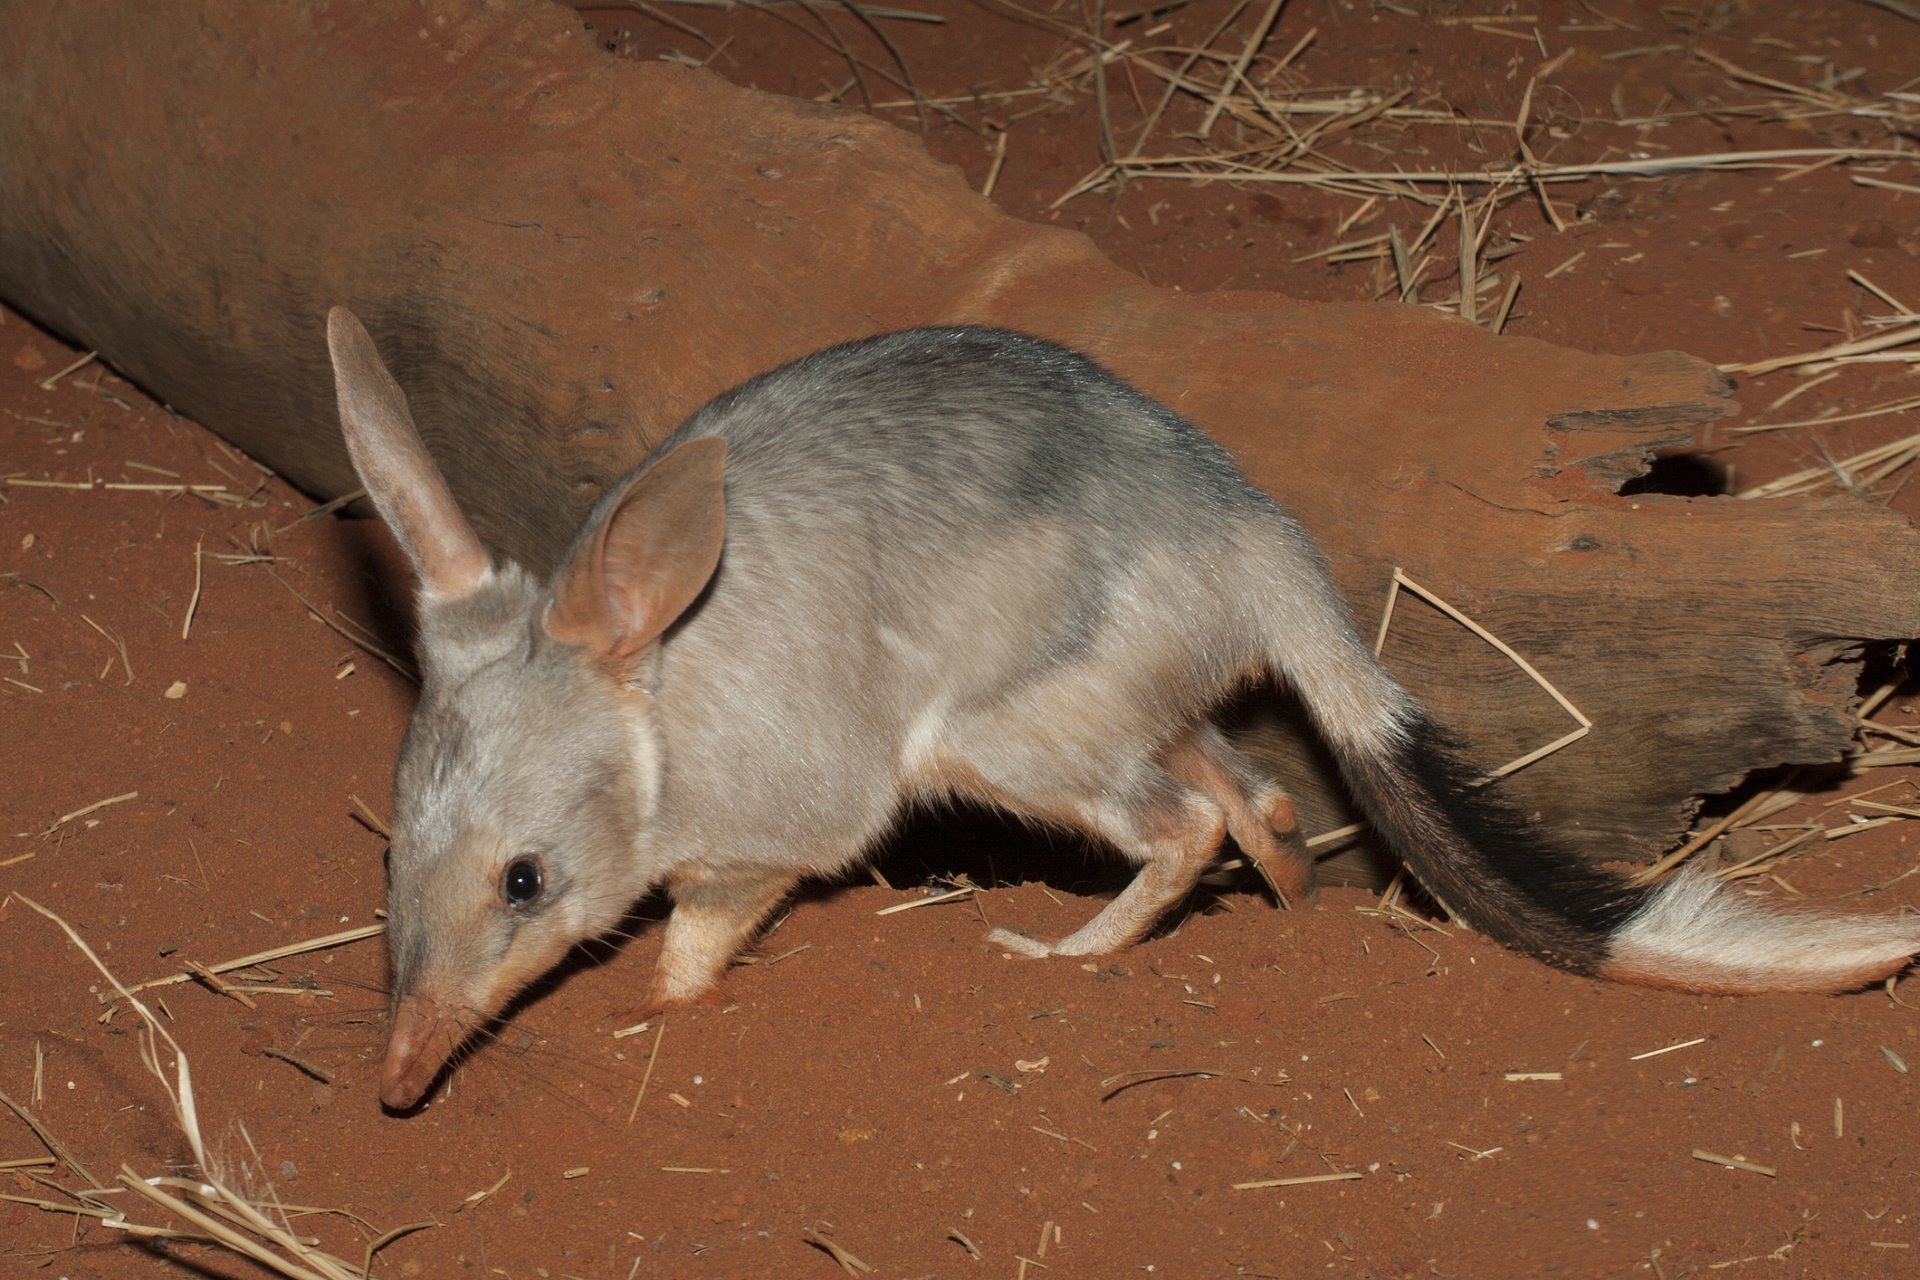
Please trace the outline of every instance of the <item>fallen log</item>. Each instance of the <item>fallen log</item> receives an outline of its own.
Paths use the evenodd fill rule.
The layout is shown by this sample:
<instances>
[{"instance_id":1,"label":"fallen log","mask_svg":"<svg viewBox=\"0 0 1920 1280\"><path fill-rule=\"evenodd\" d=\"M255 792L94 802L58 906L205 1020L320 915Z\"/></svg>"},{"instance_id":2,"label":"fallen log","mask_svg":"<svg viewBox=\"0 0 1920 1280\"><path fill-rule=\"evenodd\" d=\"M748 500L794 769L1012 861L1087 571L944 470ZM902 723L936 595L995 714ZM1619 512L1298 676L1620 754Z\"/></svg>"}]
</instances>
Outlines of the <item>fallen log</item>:
<instances>
[{"instance_id":1,"label":"fallen log","mask_svg":"<svg viewBox=\"0 0 1920 1280\"><path fill-rule=\"evenodd\" d=\"M410 395L425 435L481 535L532 566L548 566L591 498L703 399L751 374L838 340L913 324L966 321L1026 329L1082 348L1217 436L1321 538L1356 615L1377 619L1396 566L1452 601L1524 656L1592 721L1592 732L1513 777L1513 793L1596 855L1641 856L1670 843L1702 796L1764 765L1835 760L1849 744L1860 642L1914 635L1920 544L1905 519L1857 502L1618 497L1619 487L1726 410L1720 375L1684 356L1598 357L1505 337L1412 306L1299 304L1269 295L1156 290L1108 263L1080 236L1003 217L901 132L861 115L741 90L701 71L615 59L582 35L572 12L538 2L149 0L101 23L74 5L15 6L0 29L0 275L0 298L101 353L129 377L322 498L351 490L321 334L326 307L344 302L364 317ZM1385 644L1389 663L1490 765L1564 736L1569 714L1515 664L1426 604L1403 602ZM1249 730L1295 788L1312 829L1345 821L1337 787L1296 723L1260 717Z\"/></svg>"}]
</instances>

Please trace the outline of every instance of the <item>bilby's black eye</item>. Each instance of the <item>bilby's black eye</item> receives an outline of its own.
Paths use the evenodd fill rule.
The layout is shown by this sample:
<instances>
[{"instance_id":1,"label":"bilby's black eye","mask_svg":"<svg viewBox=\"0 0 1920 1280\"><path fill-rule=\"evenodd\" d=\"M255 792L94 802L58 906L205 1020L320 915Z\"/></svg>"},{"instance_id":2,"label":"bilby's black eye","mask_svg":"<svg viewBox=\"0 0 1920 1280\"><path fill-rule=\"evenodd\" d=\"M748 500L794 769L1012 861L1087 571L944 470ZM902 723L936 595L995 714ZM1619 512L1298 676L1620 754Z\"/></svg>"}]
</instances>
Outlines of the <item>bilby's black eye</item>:
<instances>
[{"instance_id":1,"label":"bilby's black eye","mask_svg":"<svg viewBox=\"0 0 1920 1280\"><path fill-rule=\"evenodd\" d=\"M519 857L509 864L502 875L502 889L507 905L517 908L525 907L539 897L544 887L543 869L539 859L532 857Z\"/></svg>"}]
</instances>

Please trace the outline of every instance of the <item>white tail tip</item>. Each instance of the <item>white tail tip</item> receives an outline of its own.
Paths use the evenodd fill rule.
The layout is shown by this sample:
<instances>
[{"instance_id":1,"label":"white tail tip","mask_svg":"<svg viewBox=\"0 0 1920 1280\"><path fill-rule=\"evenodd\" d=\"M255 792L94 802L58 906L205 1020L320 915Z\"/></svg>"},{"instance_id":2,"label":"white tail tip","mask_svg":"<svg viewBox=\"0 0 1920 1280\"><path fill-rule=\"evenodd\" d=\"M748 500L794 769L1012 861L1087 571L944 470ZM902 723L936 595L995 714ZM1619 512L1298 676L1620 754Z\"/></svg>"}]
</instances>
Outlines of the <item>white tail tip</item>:
<instances>
[{"instance_id":1,"label":"white tail tip","mask_svg":"<svg viewBox=\"0 0 1920 1280\"><path fill-rule=\"evenodd\" d=\"M1808 911L1775 909L1749 900L1701 871L1689 870L1653 891L1642 908L1611 937L1603 976L1631 984L1717 994L1799 991L1833 993L1855 990L1902 971L1920 950L1920 916L1829 916Z\"/></svg>"}]
</instances>

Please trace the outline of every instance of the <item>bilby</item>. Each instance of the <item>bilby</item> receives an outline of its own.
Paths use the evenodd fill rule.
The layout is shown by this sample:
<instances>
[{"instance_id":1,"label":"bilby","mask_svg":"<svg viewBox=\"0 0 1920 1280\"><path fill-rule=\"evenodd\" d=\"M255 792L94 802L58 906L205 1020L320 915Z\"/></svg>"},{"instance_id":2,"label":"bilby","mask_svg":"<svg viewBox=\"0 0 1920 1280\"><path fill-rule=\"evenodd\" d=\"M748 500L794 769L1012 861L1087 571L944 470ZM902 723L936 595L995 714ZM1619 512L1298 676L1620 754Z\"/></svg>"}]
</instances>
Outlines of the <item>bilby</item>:
<instances>
[{"instance_id":1,"label":"bilby","mask_svg":"<svg viewBox=\"0 0 1920 1280\"><path fill-rule=\"evenodd\" d=\"M995 930L994 942L1031 956L1108 953L1136 941L1189 890L1229 837L1285 898L1308 895L1314 873L1287 794L1234 751L1210 714L1249 679L1279 678L1299 693L1367 818L1423 884L1459 918L1505 944L1575 973L1706 993L1853 989L1903 969L1920 946L1920 917L1845 917L1767 910L1699 875L1637 888L1557 848L1477 780L1452 744L1379 664L1354 630L1309 535L1194 427L1073 351L1030 337L979 328L926 328L854 342L806 357L726 392L697 412L598 502L548 582L483 548L414 430L404 396L355 316L336 307L327 322L342 425L355 467L418 575L422 693L397 765L388 906L395 1013L380 1096L396 1110L418 1104L455 1048L577 942L611 931L638 898L663 885L674 900L649 1001L659 1007L700 997L798 879L847 869L917 800L960 795L1093 835L1140 867L1130 884L1079 930L1050 943Z\"/></svg>"}]
</instances>

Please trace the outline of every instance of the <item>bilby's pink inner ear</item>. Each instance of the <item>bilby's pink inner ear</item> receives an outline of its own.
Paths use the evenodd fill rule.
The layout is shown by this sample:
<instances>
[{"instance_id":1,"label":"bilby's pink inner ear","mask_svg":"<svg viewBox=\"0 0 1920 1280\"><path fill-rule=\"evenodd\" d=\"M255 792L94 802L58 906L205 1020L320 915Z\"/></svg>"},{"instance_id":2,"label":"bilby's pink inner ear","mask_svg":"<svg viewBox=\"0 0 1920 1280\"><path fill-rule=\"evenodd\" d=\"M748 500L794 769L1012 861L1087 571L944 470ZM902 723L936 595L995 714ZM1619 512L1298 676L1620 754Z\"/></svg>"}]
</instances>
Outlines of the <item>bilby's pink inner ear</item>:
<instances>
[{"instance_id":1,"label":"bilby's pink inner ear","mask_svg":"<svg viewBox=\"0 0 1920 1280\"><path fill-rule=\"evenodd\" d=\"M550 636L565 643L582 645L618 660L630 657L657 638L701 594L719 562L725 531L724 481L725 443L716 437L703 437L684 443L627 482L601 522L579 546L555 582L545 625Z\"/></svg>"},{"instance_id":2,"label":"bilby's pink inner ear","mask_svg":"<svg viewBox=\"0 0 1920 1280\"><path fill-rule=\"evenodd\" d=\"M352 463L379 512L388 523L430 595L449 598L465 594L477 586L489 567L488 554L459 510L445 480L418 435L402 391L382 361L368 333L351 311L337 306L328 311L327 332L343 431Z\"/></svg>"}]
</instances>

